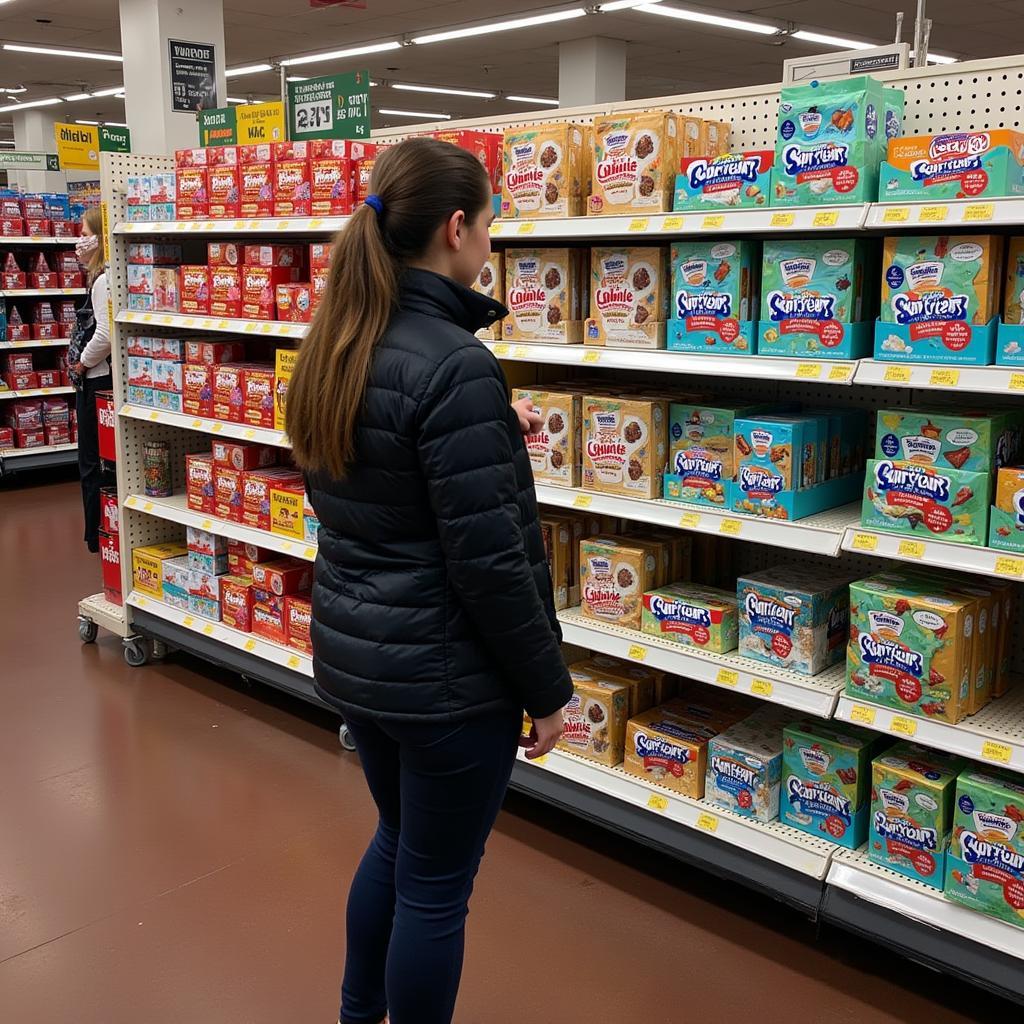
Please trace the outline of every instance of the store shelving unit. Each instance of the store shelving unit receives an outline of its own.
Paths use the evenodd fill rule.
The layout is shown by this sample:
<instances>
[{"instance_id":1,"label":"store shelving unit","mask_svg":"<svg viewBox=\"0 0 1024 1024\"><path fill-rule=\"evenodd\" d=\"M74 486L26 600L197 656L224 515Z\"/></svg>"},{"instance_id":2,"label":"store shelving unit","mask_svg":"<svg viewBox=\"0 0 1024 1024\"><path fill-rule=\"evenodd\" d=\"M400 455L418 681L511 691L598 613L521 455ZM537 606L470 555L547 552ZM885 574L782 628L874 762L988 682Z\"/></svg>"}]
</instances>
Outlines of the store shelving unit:
<instances>
[{"instance_id":1,"label":"store shelving unit","mask_svg":"<svg viewBox=\"0 0 1024 1024\"><path fill-rule=\"evenodd\" d=\"M7 248L16 248L33 245L54 246L74 247L77 241L77 236L60 237L48 236L0 236L0 246Z\"/></svg>"},{"instance_id":2,"label":"store shelving unit","mask_svg":"<svg viewBox=\"0 0 1024 1024\"><path fill-rule=\"evenodd\" d=\"M47 289L21 289L0 291L0 298L10 299L55 297L68 296L78 296L86 294L86 288L51 288Z\"/></svg>"},{"instance_id":3,"label":"store shelving unit","mask_svg":"<svg viewBox=\"0 0 1024 1024\"><path fill-rule=\"evenodd\" d=\"M864 359L857 362L854 383L869 386L911 388L932 391L975 393L1005 396L1024 395L1024 365L1018 369L1006 366L943 366L935 364L888 363L872 359Z\"/></svg>"},{"instance_id":4,"label":"store shelving unit","mask_svg":"<svg viewBox=\"0 0 1024 1024\"><path fill-rule=\"evenodd\" d=\"M125 403L119 409L119 415L124 418L159 424L171 427L196 431L281 447L288 447L288 441L283 432L268 428L249 427L245 424L197 417L182 413L178 413Z\"/></svg>"},{"instance_id":5,"label":"store shelving unit","mask_svg":"<svg viewBox=\"0 0 1024 1024\"><path fill-rule=\"evenodd\" d=\"M77 443L47 445L29 448L0 449L0 476L16 471L51 467L49 466L74 464L77 460Z\"/></svg>"},{"instance_id":6,"label":"store shelving unit","mask_svg":"<svg viewBox=\"0 0 1024 1024\"><path fill-rule=\"evenodd\" d=\"M955 229L962 232L993 227L1016 227L1024 223L1024 198L1015 197L953 200L937 200L917 202L879 202L870 204L864 224L866 228L890 231L905 229L928 233L944 229Z\"/></svg>"},{"instance_id":7,"label":"store shelving unit","mask_svg":"<svg viewBox=\"0 0 1024 1024\"><path fill-rule=\"evenodd\" d=\"M19 390L0 390L0 398L7 399L22 399L60 395L68 395L74 393L74 388L67 386L56 386L52 387Z\"/></svg>"},{"instance_id":8,"label":"store shelving unit","mask_svg":"<svg viewBox=\"0 0 1024 1024\"><path fill-rule=\"evenodd\" d=\"M300 339L305 335L306 325L300 324L246 319L218 318L155 312L144 312L122 309L116 315L115 319L119 323L156 327L160 326L195 331L205 331L238 335L255 335Z\"/></svg>"},{"instance_id":9,"label":"store shelving unit","mask_svg":"<svg viewBox=\"0 0 1024 1024\"><path fill-rule=\"evenodd\" d=\"M59 339L30 339L11 341L0 341L0 350L34 348L59 347L63 348L68 346L69 342L69 338L61 338Z\"/></svg>"},{"instance_id":10,"label":"store shelving unit","mask_svg":"<svg viewBox=\"0 0 1024 1024\"><path fill-rule=\"evenodd\" d=\"M203 221L132 222L123 221L116 223L112 230L113 235L187 234L216 236L231 235L261 237L270 234L308 235L319 238L342 229L348 217L313 218L224 219Z\"/></svg>"}]
</instances>

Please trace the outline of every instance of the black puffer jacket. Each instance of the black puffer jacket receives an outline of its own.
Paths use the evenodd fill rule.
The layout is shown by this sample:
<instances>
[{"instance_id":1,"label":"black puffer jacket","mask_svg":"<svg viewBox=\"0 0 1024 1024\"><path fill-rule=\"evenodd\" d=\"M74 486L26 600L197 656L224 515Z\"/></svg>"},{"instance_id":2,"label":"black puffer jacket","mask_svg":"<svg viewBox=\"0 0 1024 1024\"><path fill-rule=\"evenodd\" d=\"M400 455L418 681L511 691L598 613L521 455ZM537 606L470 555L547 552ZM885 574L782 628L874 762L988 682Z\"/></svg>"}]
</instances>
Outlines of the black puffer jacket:
<instances>
[{"instance_id":1,"label":"black puffer jacket","mask_svg":"<svg viewBox=\"0 0 1024 1024\"><path fill-rule=\"evenodd\" d=\"M376 349L352 468L342 481L311 473L306 485L321 526L313 599L312 637L316 683L320 695L344 712L390 718L457 718L504 706L519 706L538 718L554 712L570 700L572 688L562 656L530 465L501 368L490 352L470 333L507 312L501 305L438 274L410 269L403 276L399 308Z\"/></svg>"}]
</instances>

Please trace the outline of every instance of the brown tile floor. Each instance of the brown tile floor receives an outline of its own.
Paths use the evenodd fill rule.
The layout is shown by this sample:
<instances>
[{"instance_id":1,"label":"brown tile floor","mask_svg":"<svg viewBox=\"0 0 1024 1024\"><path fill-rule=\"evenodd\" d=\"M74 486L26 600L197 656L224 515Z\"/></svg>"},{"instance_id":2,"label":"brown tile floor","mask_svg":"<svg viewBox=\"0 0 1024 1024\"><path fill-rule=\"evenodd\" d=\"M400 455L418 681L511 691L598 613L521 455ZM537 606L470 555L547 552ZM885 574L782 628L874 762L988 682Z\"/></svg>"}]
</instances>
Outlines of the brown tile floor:
<instances>
[{"instance_id":1,"label":"brown tile floor","mask_svg":"<svg viewBox=\"0 0 1024 1024\"><path fill-rule=\"evenodd\" d=\"M340 753L329 719L266 690L247 690L240 681L184 657L135 671L126 666L113 639L83 648L75 630L75 601L97 589L98 563L82 546L76 484L25 481L16 488L0 486L0 562L5 573L0 634L0 1022L11 1024L328 1024L336 1019L343 893L374 819L355 757ZM681 1024L693 1022L873 1024L1019 1020L1019 1011L837 932L818 936L811 925L775 905L521 799L511 797L490 844L471 914L465 979L457 1017L460 1024L511 1024L522 1021L604 1024Z\"/></svg>"}]
</instances>

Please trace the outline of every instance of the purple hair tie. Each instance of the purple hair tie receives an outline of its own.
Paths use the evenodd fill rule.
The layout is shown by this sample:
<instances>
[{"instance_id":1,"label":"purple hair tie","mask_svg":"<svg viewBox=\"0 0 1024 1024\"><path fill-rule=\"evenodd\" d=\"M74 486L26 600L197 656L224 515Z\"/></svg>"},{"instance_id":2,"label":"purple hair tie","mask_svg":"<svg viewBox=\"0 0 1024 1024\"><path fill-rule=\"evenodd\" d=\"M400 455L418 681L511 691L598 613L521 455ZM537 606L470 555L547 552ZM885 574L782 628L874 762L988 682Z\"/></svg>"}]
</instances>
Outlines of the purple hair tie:
<instances>
[{"instance_id":1,"label":"purple hair tie","mask_svg":"<svg viewBox=\"0 0 1024 1024\"><path fill-rule=\"evenodd\" d=\"M379 196L375 194L369 194L365 200L365 204L375 210L378 218L382 216L384 212L384 206L383 202Z\"/></svg>"}]
</instances>

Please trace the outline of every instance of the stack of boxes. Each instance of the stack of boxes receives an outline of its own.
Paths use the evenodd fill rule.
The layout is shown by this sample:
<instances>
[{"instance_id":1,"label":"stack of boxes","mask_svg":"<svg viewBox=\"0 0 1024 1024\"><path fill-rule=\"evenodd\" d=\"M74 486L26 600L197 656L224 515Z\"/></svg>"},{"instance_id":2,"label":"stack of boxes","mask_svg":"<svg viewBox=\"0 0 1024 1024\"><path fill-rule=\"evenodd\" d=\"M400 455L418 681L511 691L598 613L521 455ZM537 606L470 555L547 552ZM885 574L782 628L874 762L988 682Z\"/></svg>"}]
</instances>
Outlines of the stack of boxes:
<instances>
[{"instance_id":1,"label":"stack of boxes","mask_svg":"<svg viewBox=\"0 0 1024 1024\"><path fill-rule=\"evenodd\" d=\"M179 281L178 266L182 260L182 247L176 244L141 242L131 242L128 246L128 308L132 310L154 311L177 311L179 307Z\"/></svg>"},{"instance_id":2,"label":"stack of boxes","mask_svg":"<svg viewBox=\"0 0 1024 1024\"><path fill-rule=\"evenodd\" d=\"M13 448L30 448L73 443L77 441L77 427L74 410L63 397L10 401L4 403L4 427L0 428L0 447Z\"/></svg>"}]
</instances>

